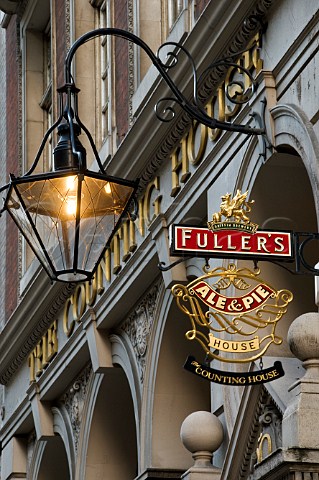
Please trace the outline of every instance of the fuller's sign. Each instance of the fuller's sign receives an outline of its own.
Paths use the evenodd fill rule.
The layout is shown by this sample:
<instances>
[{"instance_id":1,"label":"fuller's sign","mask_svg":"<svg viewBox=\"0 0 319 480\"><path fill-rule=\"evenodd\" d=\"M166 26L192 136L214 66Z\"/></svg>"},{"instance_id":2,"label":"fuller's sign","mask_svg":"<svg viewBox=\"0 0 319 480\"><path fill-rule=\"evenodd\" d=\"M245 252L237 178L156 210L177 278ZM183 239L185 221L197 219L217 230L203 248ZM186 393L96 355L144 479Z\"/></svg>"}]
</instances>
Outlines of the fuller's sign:
<instances>
[{"instance_id":1,"label":"fuller's sign","mask_svg":"<svg viewBox=\"0 0 319 480\"><path fill-rule=\"evenodd\" d=\"M229 224L223 222L224 227L219 230L212 230L208 228L185 225L171 225L170 230L170 245L171 255L175 256L180 255L190 255L206 257L235 258L255 258L260 260L267 259L293 260L292 237L292 233L287 231L274 231L270 230L258 231L254 233L248 231L231 229Z\"/></svg>"},{"instance_id":2,"label":"fuller's sign","mask_svg":"<svg viewBox=\"0 0 319 480\"><path fill-rule=\"evenodd\" d=\"M204 267L205 275L193 280L187 285L177 284L172 287L172 292L181 311L189 317L190 327L186 334L186 339L197 341L202 347L206 355L206 359L217 360L228 363L249 363L261 358L268 350L271 345L280 345L283 339L277 333L277 323L287 311L288 305L294 297L289 290L278 290L264 279L260 277L260 269L255 266L254 270L239 268L233 262L226 267L218 267L210 271L208 266ZM258 231L258 225L250 221L248 214L254 201L247 201L247 191L243 194L238 190L232 199L230 194L223 195L220 211L214 214L212 220L207 224L209 228L173 225L171 229L171 251L173 255L194 253L203 256L226 258L232 257L239 258L244 256L256 260L263 258L283 258L289 260L293 258L291 232ZM227 385L251 385L270 381L284 375L279 361L271 369L250 373L231 374L212 369L197 362L193 357L189 357L185 365L186 369L203 378Z\"/></svg>"},{"instance_id":3,"label":"fuller's sign","mask_svg":"<svg viewBox=\"0 0 319 480\"><path fill-rule=\"evenodd\" d=\"M219 212L214 213L211 221L207 222L207 227L183 225L171 225L170 230L170 248L172 256L181 255L195 255L204 257L235 258L254 258L260 260L266 259L292 260L294 256L293 249L292 232L268 230L258 231L258 225L250 221L248 214L254 201L247 202L248 191L242 194L238 189L233 199L230 194L223 195Z\"/></svg>"}]
</instances>

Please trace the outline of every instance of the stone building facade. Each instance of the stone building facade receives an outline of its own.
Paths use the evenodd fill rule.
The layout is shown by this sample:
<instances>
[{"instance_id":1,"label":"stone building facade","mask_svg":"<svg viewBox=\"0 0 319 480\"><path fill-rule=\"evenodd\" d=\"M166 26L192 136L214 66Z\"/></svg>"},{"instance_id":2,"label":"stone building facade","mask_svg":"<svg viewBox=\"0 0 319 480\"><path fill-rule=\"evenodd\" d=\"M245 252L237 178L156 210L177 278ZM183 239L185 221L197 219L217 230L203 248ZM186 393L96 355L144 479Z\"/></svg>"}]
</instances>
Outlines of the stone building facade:
<instances>
[{"instance_id":1,"label":"stone building facade","mask_svg":"<svg viewBox=\"0 0 319 480\"><path fill-rule=\"evenodd\" d=\"M246 191L255 202L250 217L263 229L317 233L318 225L319 94L318 90L319 8L317 0L120 0L0 0L0 8L3 12L0 53L2 85L0 135L7 152L0 172L4 184L10 173L21 174L29 169L46 130L57 117L57 88L63 84L64 57L74 41L87 31L103 27L122 28L141 37L155 52L164 42L174 42L168 58L172 60L176 42L183 45L191 54L201 75L197 93L204 107L219 120L258 128L265 122L265 136L209 128L191 119L181 108L161 110L162 99L173 96L146 54L132 43L112 37L100 37L81 46L77 52L72 74L80 90L79 108L82 121L90 131L108 173L133 180L139 177L138 220L127 219L118 230L91 284L52 283L6 214L1 216L1 256L0 411L1 479L88 479L144 480L148 479L223 480L317 480L319 475L319 375L319 333L318 296L315 277L306 265L284 264L249 260L232 261L244 268L260 268L262 277L277 287L290 290L295 295L276 332L283 341L269 347L261 360L265 368L280 360L286 375L268 383L237 386L210 382L183 369L186 358L192 354L202 364L208 363L200 343L184 338L190 327L186 315L179 310L170 289L175 283L184 285L202 274L207 261L210 269L227 266L230 261L189 256L180 262L169 254L169 228L172 224L205 225L220 208L221 197L227 192ZM192 67L181 51L169 71L181 91L190 100L193 86ZM260 361L244 363L212 361L209 367L232 373L259 371ZM207 67L230 55L250 73L236 72L239 84L233 85L234 66ZM319 262L316 239L303 248L310 266ZM44 152L43 167L50 170L54 136ZM249 90L250 102L233 104L239 88ZM171 121L161 121L157 116L172 115Z\"/></svg>"}]
</instances>

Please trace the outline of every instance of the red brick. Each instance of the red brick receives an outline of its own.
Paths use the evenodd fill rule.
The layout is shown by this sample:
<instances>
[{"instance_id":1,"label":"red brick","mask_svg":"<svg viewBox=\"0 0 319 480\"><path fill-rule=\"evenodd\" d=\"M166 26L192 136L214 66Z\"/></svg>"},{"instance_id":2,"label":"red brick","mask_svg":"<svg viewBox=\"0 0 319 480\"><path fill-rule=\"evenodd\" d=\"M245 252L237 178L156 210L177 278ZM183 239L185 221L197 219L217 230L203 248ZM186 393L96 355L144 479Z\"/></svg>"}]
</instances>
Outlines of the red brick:
<instances>
[{"instance_id":1,"label":"red brick","mask_svg":"<svg viewBox=\"0 0 319 480\"><path fill-rule=\"evenodd\" d=\"M6 74L7 78L6 82L7 94L7 109L6 113L7 121L7 178L10 173L19 174L19 155L21 151L18 140L20 136L19 113L19 66L17 45L19 45L18 36L18 27L16 21L16 16L13 16L7 28L6 39L7 44L6 53L7 69ZM18 232L17 228L9 216L6 216L6 270L5 303L5 316L7 320L17 306L18 284Z\"/></svg>"},{"instance_id":2,"label":"red brick","mask_svg":"<svg viewBox=\"0 0 319 480\"><path fill-rule=\"evenodd\" d=\"M128 131L129 119L129 93L128 60L129 45L128 41L120 38L116 38L115 43L115 99L116 119L118 143L122 141ZM128 29L128 11L127 0L117 0L114 15L114 27L126 30Z\"/></svg>"}]
</instances>

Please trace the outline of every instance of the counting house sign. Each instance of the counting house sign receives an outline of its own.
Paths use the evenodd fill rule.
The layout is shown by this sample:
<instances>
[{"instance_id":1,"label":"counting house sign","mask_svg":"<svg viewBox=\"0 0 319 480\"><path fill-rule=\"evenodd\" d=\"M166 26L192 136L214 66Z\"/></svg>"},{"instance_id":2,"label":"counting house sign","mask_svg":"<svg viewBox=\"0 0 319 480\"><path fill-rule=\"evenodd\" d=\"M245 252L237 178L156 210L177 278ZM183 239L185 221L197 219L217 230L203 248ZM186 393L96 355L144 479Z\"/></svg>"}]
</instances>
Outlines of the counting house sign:
<instances>
[{"instance_id":1,"label":"counting house sign","mask_svg":"<svg viewBox=\"0 0 319 480\"><path fill-rule=\"evenodd\" d=\"M260 277L260 269L237 268L234 262L225 267L219 267L210 271L208 267L204 267L205 274L186 285L177 284L171 289L181 311L189 317L191 327L186 333L186 339L199 341L209 360L215 359L228 363L248 363L261 358L271 345L281 345L282 339L276 332L277 323L287 311L288 305L293 299L292 293L284 289L278 290ZM248 255L255 260L260 255L283 256L291 258L291 240L289 232L258 231L258 225L251 223L248 214L253 203L246 200L248 191L243 194L238 190L233 199L229 194L223 196L220 212L214 214L212 221L208 222L208 229L178 225L174 226L174 234L170 237L173 244L172 250L175 255L180 247L184 252L189 248L193 251L200 248L214 256L239 258ZM274 380L284 375L281 364L278 360L273 367L249 373L223 372L198 363L193 357L189 357L185 365L186 369L208 380L226 385L238 385L263 383Z\"/></svg>"}]
</instances>

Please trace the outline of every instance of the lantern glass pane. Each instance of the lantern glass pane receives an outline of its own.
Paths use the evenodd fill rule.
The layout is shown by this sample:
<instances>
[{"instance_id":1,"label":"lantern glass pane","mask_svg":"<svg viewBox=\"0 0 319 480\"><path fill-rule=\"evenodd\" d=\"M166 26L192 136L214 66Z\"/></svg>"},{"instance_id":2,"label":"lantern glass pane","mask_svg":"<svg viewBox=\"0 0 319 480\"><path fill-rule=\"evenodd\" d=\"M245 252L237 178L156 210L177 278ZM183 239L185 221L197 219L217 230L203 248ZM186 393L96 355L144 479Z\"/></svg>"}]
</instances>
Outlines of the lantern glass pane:
<instances>
[{"instance_id":1,"label":"lantern glass pane","mask_svg":"<svg viewBox=\"0 0 319 480\"><path fill-rule=\"evenodd\" d=\"M93 269L108 241L115 229L123 210L129 201L134 189L130 187L99 179L85 176L81 189L80 232L81 244L79 244L79 269L88 270Z\"/></svg>"},{"instance_id":2,"label":"lantern glass pane","mask_svg":"<svg viewBox=\"0 0 319 480\"><path fill-rule=\"evenodd\" d=\"M28 216L25 210L21 206L20 200L15 190L11 187L9 194L7 198L7 207L8 211L13 218L17 225L20 230L30 245L39 260L48 272L51 272L51 267L47 257L44 253L38 236L36 235ZM52 241L52 237L48 237L48 240Z\"/></svg>"},{"instance_id":3,"label":"lantern glass pane","mask_svg":"<svg viewBox=\"0 0 319 480\"><path fill-rule=\"evenodd\" d=\"M7 208L33 249L38 258L47 270L53 270L53 275L65 281L77 281L88 278L87 272L91 272L95 267L113 234L123 210L127 205L134 191L134 187L119 184L107 179L95 178L90 171L90 175L81 175L59 176L55 178L46 178L27 181L14 181L5 204ZM67 272L59 274L62 270Z\"/></svg>"}]
</instances>

